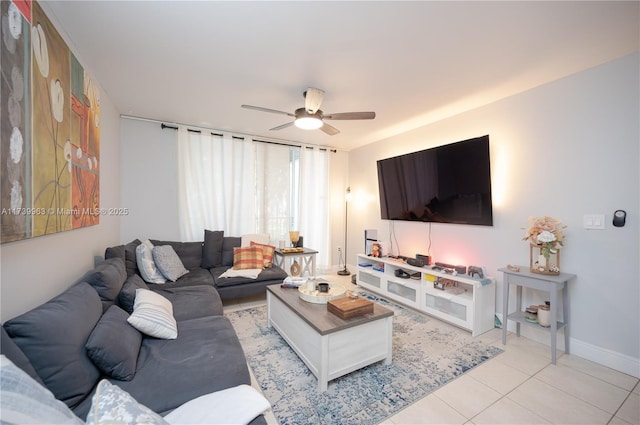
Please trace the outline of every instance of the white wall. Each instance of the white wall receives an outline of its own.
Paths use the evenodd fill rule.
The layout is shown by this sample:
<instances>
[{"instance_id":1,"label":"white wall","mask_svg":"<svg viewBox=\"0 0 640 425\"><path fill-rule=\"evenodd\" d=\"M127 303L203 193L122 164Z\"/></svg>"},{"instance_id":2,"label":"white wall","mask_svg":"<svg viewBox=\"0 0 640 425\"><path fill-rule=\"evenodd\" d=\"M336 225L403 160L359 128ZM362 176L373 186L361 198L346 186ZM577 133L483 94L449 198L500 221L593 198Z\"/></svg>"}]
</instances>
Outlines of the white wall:
<instances>
[{"instance_id":1,"label":"white wall","mask_svg":"<svg viewBox=\"0 0 640 425\"><path fill-rule=\"evenodd\" d=\"M141 240L149 238L154 239L180 241L178 214L178 189L177 130L162 129L159 123L122 118L120 128L121 160L121 206L129 209L129 214L122 219L120 233L121 242L126 243L137 238Z\"/></svg>"},{"instance_id":2,"label":"white wall","mask_svg":"<svg viewBox=\"0 0 640 425\"><path fill-rule=\"evenodd\" d=\"M638 273L639 247L640 140L639 127L639 54L634 54L451 118L351 151L349 167L349 181L358 198L350 215L349 260L354 265L356 252L362 252L361 237L364 228L377 228L381 239L389 241L389 228L394 227L401 254L409 256L427 252L429 224L380 220L376 167L376 160L486 134L490 135L494 217L494 227L468 226L435 223L431 225L432 254L436 261L460 264L485 265L489 273L498 279L497 306L501 306L502 275L496 270L509 264L529 265L528 244L521 240L528 217L548 215L560 219L567 225L565 246L562 250L561 266L563 271L578 274L577 280L570 283L572 352L634 375L640 374L640 294ZM583 214L606 214L605 230L583 230ZM617 209L627 210L627 225L621 228L611 226L612 214ZM532 336L548 344L548 335L540 333ZM541 302L545 297L531 293L528 300Z\"/></svg>"}]
</instances>

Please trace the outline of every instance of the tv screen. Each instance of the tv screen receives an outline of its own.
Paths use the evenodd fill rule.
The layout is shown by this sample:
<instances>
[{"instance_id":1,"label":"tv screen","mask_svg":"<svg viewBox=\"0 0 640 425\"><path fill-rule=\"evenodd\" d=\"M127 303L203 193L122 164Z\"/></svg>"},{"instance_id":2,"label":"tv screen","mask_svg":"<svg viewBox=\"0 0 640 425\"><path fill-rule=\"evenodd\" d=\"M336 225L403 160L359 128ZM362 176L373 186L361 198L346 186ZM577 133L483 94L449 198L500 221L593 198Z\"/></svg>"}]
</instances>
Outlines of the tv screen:
<instances>
[{"instance_id":1,"label":"tv screen","mask_svg":"<svg viewBox=\"0 0 640 425\"><path fill-rule=\"evenodd\" d=\"M450 223L492 226L491 174L490 169L489 135L377 161L379 190L382 219Z\"/></svg>"}]
</instances>

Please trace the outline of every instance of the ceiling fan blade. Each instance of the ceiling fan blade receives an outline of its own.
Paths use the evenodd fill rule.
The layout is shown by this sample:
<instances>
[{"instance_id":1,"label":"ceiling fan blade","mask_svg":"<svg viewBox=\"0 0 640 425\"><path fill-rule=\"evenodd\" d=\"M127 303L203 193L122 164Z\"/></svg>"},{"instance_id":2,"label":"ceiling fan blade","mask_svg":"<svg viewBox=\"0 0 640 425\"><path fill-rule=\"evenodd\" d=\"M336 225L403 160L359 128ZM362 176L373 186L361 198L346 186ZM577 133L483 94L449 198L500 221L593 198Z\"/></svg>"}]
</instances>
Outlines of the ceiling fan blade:
<instances>
[{"instance_id":1,"label":"ceiling fan blade","mask_svg":"<svg viewBox=\"0 0 640 425\"><path fill-rule=\"evenodd\" d=\"M305 108L307 112L312 114L316 112L319 108L322 102L325 91L315 88L310 87L304 92L305 100Z\"/></svg>"},{"instance_id":2,"label":"ceiling fan blade","mask_svg":"<svg viewBox=\"0 0 640 425\"><path fill-rule=\"evenodd\" d=\"M331 136L335 135L340 133L340 131L336 128L324 122L322 127L320 127L320 130Z\"/></svg>"},{"instance_id":3,"label":"ceiling fan blade","mask_svg":"<svg viewBox=\"0 0 640 425\"><path fill-rule=\"evenodd\" d=\"M357 120L370 119L374 119L376 115L375 112L346 112L344 113L339 113L327 114L323 115L323 119L342 120Z\"/></svg>"},{"instance_id":4,"label":"ceiling fan blade","mask_svg":"<svg viewBox=\"0 0 640 425\"><path fill-rule=\"evenodd\" d=\"M285 124L284 124L270 129L270 131L276 130L280 130L291 126L295 123L294 122L290 122Z\"/></svg>"},{"instance_id":5,"label":"ceiling fan blade","mask_svg":"<svg viewBox=\"0 0 640 425\"><path fill-rule=\"evenodd\" d=\"M264 112L275 113L294 117L296 116L292 114L287 112L277 110L266 108L255 106L242 104L241 107L247 109L255 110Z\"/></svg>"}]
</instances>

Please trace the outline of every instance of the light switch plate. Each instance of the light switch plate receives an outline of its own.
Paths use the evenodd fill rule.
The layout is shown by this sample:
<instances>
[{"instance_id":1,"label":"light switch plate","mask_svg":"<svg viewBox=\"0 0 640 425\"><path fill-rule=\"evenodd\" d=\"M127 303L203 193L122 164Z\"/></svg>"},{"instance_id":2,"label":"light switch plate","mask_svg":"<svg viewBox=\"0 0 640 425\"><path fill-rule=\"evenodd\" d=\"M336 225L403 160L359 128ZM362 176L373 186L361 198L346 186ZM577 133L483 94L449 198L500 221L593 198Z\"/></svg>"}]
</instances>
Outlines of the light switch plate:
<instances>
[{"instance_id":1,"label":"light switch plate","mask_svg":"<svg viewBox=\"0 0 640 425\"><path fill-rule=\"evenodd\" d=\"M586 229L605 229L605 214L585 214L583 220L583 227Z\"/></svg>"}]
</instances>

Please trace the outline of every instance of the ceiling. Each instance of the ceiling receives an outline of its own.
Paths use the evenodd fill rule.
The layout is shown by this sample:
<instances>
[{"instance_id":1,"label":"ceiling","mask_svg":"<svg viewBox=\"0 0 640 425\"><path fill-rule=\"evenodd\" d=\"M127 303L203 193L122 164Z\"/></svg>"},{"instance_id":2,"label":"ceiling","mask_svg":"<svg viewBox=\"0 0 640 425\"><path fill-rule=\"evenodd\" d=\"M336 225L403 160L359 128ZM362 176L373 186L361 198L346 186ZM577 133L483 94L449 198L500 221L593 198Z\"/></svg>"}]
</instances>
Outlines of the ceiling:
<instances>
[{"instance_id":1,"label":"ceiling","mask_svg":"<svg viewBox=\"0 0 640 425\"><path fill-rule=\"evenodd\" d=\"M42 8L62 27L61 31L88 72L97 80L120 114L333 147L350 150L529 89L634 52L639 51L640 2L396 2L294 2L78 1L47 1ZM280 131L268 130L291 120L286 116L241 109L241 103L290 112L304 105L303 92L309 86L327 91L321 109L326 113L375 110L377 117L370 121L329 121L342 132L336 136L290 127Z\"/></svg>"}]
</instances>

